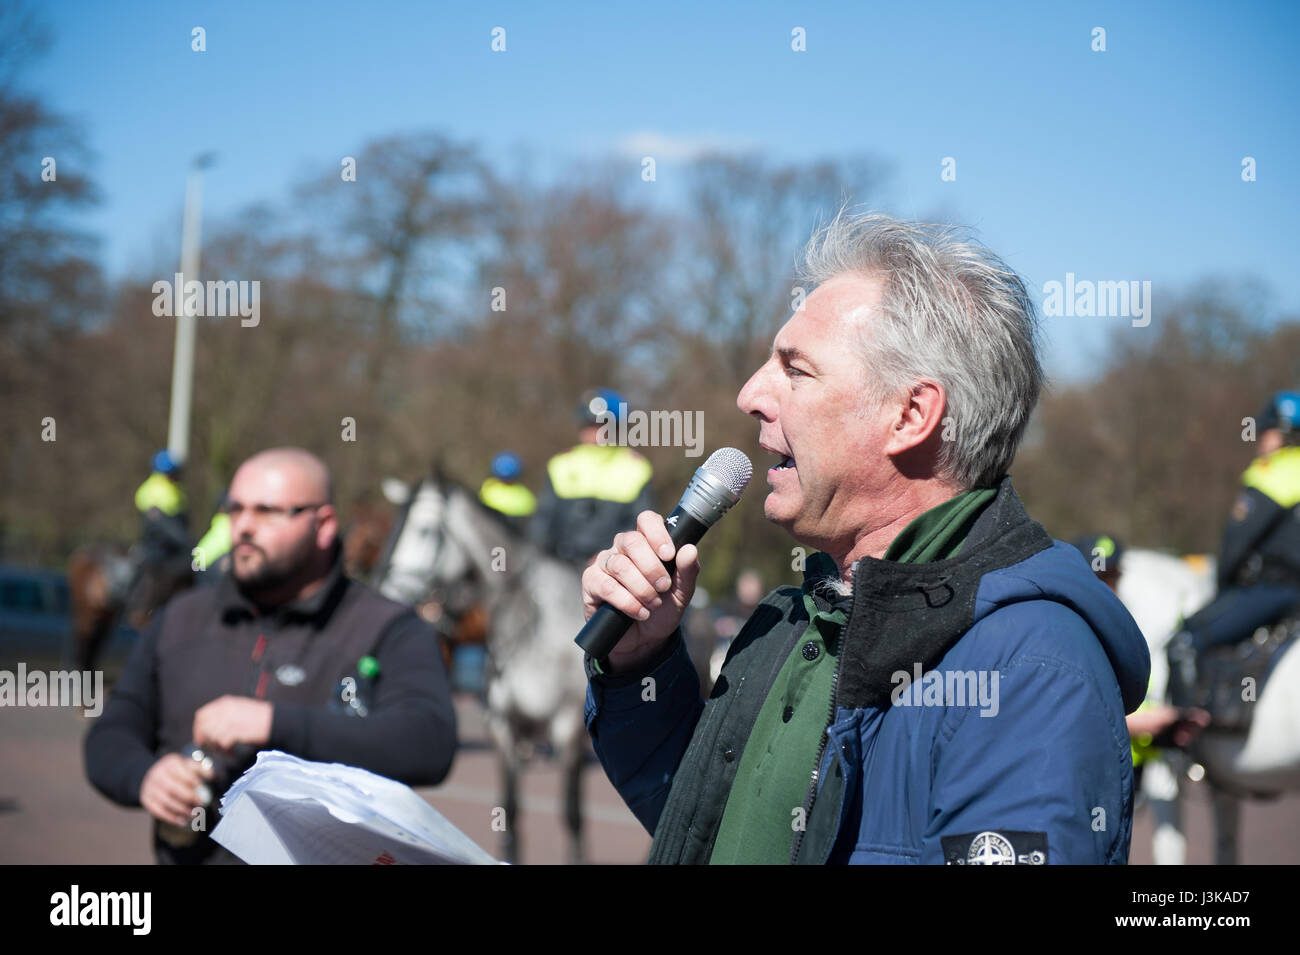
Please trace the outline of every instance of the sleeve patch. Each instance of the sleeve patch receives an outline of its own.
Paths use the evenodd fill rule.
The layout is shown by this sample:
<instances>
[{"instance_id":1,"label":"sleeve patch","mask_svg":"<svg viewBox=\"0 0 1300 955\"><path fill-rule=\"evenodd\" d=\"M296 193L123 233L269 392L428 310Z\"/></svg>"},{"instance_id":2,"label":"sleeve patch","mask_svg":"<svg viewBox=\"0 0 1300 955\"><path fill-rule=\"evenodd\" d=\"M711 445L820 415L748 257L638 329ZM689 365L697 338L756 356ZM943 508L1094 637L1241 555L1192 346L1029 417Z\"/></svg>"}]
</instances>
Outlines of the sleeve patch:
<instances>
[{"instance_id":1,"label":"sleeve patch","mask_svg":"<svg viewBox=\"0 0 1300 955\"><path fill-rule=\"evenodd\" d=\"M1048 863L1048 842L1045 832L999 830L987 830L982 832L941 837L941 844L946 865L1042 865Z\"/></svg>"}]
</instances>

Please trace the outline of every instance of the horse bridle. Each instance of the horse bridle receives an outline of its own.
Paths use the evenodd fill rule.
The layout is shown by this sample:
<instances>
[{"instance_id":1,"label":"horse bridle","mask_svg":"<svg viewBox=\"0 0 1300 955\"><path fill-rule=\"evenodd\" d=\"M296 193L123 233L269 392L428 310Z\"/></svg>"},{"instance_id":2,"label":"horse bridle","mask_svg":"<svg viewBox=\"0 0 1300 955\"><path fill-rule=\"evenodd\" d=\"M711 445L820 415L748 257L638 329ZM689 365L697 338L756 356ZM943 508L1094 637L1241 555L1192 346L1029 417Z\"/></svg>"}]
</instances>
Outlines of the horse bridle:
<instances>
[{"instance_id":1,"label":"horse bridle","mask_svg":"<svg viewBox=\"0 0 1300 955\"><path fill-rule=\"evenodd\" d=\"M436 599L435 587L437 586L439 563L444 560L448 541L454 542L461 546L462 550L466 550L463 542L453 536L448 529L449 520L446 515L449 510L450 496L442 492L444 503L444 517L438 521L435 539L435 558L428 571L428 583L423 601ZM455 588L465 583L474 575L474 568L471 560L469 569L459 578L442 583L441 586L448 598L453 595ZM445 598L441 603L446 609L450 603ZM468 607L460 609L458 616L467 611Z\"/></svg>"}]
</instances>

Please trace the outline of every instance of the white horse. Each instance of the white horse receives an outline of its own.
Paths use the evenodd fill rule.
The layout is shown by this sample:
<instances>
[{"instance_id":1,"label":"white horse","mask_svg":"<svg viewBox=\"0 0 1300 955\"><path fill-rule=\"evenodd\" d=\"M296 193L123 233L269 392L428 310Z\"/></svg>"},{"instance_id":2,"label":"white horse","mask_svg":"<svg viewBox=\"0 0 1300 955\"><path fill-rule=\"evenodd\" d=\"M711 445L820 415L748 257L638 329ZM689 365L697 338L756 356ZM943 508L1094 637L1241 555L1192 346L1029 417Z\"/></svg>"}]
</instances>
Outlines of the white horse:
<instances>
[{"instance_id":1,"label":"white horse","mask_svg":"<svg viewBox=\"0 0 1300 955\"><path fill-rule=\"evenodd\" d=\"M565 784L565 816L570 835L570 862L582 862L581 772L587 756L587 736L583 717L586 683L582 654L572 641L584 623L579 572L570 565L546 555L518 537L470 491L440 475L409 487L399 481L385 481L385 496L403 508L392 532L388 554L376 573L380 591L390 598L414 605L447 588L468 585L480 595L488 613L487 646L490 663L486 691L489 728L501 758L505 809L504 856L510 863L518 860L518 782L524 759L522 747L538 742L549 742L561 765Z\"/></svg>"},{"instance_id":2,"label":"white horse","mask_svg":"<svg viewBox=\"0 0 1300 955\"><path fill-rule=\"evenodd\" d=\"M1186 750L1202 768L1211 792L1216 839L1215 860L1217 864L1235 864L1237 856L1237 833L1242 793L1265 795L1300 789L1300 643L1298 639L1283 653L1259 693L1248 734L1220 732L1211 724ZM1216 592L1212 565L1198 566L1152 550L1128 549L1121 560L1118 594L1147 639L1153 669L1148 698L1166 700L1169 673L1166 653L1168 642L1184 620L1209 602ZM1148 763L1141 783L1156 818L1153 852L1156 864L1183 864L1186 856L1186 841L1182 831L1177 766L1186 760L1175 752Z\"/></svg>"}]
</instances>

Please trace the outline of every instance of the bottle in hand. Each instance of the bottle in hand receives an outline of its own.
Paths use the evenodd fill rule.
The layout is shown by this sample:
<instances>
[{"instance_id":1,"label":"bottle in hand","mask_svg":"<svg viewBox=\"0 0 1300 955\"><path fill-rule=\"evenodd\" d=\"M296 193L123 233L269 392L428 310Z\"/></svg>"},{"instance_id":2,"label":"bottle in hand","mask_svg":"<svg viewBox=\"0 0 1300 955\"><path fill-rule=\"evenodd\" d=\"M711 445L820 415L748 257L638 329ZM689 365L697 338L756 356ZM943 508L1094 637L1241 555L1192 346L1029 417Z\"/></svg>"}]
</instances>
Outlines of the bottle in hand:
<instances>
[{"instance_id":1,"label":"bottle in hand","mask_svg":"<svg viewBox=\"0 0 1300 955\"><path fill-rule=\"evenodd\" d=\"M199 839L206 826L196 830L193 816L185 826L162 821L158 821L159 835L162 840L175 847L182 848L194 845ZM215 806L214 792L217 788L217 779L215 775L210 781L201 781L196 788L196 797L204 811L204 816L208 817L214 812ZM192 740L181 749L181 755L198 763L204 768L216 772L215 760Z\"/></svg>"}]
</instances>

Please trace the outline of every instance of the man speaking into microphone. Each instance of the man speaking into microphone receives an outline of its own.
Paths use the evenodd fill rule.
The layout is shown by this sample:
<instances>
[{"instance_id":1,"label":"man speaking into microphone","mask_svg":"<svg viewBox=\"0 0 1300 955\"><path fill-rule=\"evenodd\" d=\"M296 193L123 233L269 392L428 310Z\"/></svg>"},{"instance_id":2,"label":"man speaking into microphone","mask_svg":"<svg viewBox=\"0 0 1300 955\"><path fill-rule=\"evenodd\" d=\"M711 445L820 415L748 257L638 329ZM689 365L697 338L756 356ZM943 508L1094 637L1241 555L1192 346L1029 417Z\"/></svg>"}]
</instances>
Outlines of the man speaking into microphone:
<instances>
[{"instance_id":1,"label":"man speaking into microphone","mask_svg":"<svg viewBox=\"0 0 1300 955\"><path fill-rule=\"evenodd\" d=\"M1147 647L1133 620L1073 547L1055 541L1026 514L1007 474L1042 385L1034 305L1021 279L987 249L940 227L842 211L804 250L804 277L817 287L777 333L770 356L739 392L738 407L758 421L760 445L773 455L764 514L810 549L802 584L770 593L738 633L707 704L685 650L679 625L700 571L695 545L675 550L662 517L647 511L592 562L581 579L587 616L605 603L634 619L625 636L601 659L588 658L587 727L607 775L654 839L649 860L656 863L772 863L1094 864L1127 862L1133 809L1132 767L1124 717L1142 701L1150 672Z\"/></svg>"}]
</instances>

